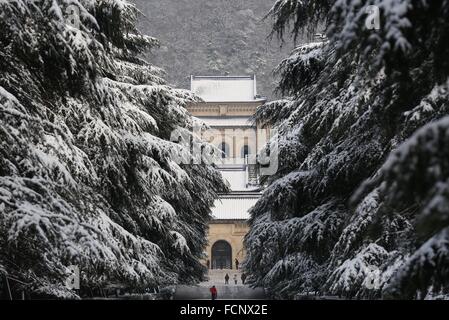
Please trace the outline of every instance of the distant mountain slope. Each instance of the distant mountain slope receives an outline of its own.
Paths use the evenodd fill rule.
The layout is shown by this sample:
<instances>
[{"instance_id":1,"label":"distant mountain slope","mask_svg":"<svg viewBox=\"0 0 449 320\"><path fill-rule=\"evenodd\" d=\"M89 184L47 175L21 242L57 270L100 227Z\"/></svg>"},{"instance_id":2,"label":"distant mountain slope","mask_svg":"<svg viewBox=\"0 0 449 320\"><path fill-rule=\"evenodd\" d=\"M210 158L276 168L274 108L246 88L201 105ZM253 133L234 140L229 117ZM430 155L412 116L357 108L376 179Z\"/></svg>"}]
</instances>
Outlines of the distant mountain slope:
<instances>
[{"instance_id":1,"label":"distant mountain slope","mask_svg":"<svg viewBox=\"0 0 449 320\"><path fill-rule=\"evenodd\" d=\"M189 88L189 78L190 74L201 75L231 75L256 74L258 78L258 93L267 96L272 96L274 85L273 69L292 47L281 48L276 38L270 42L267 38L271 30L271 20L261 21L272 5L274 0L200 0L196 1L188 0L133 0L147 17L142 19L140 27L143 32L160 39L162 48L150 56L153 63L164 68L167 73L167 79L173 85L184 88Z\"/></svg>"}]
</instances>

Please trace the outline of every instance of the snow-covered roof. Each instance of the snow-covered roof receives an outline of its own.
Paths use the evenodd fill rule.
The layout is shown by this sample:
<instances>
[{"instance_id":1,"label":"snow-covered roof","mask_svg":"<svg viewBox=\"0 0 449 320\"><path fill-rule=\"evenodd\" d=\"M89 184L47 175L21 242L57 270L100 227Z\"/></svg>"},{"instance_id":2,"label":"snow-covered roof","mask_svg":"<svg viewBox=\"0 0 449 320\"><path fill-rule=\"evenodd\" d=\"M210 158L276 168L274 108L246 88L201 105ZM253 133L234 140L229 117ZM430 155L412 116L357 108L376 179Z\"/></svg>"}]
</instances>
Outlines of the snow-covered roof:
<instances>
[{"instance_id":1,"label":"snow-covered roof","mask_svg":"<svg viewBox=\"0 0 449 320\"><path fill-rule=\"evenodd\" d=\"M221 77L209 76L191 76L191 91L192 91L206 102L240 102L257 101L256 76L225 76Z\"/></svg>"},{"instance_id":2,"label":"snow-covered roof","mask_svg":"<svg viewBox=\"0 0 449 320\"><path fill-rule=\"evenodd\" d=\"M201 120L208 125L212 127L248 127L252 126L252 124L249 117L227 116L229 117L223 116L219 116L215 117L200 117Z\"/></svg>"},{"instance_id":3,"label":"snow-covered roof","mask_svg":"<svg viewBox=\"0 0 449 320\"><path fill-rule=\"evenodd\" d=\"M261 188L258 186L247 186L247 174L246 170L242 169L242 165L237 165L236 168L230 170L221 168L220 172L221 172L223 178L228 181L230 185L231 191L236 192L242 191L246 192L258 190ZM229 168L233 166L232 165L230 166L224 166ZM244 159L241 159L243 164ZM234 160L236 159L231 159Z\"/></svg>"},{"instance_id":4,"label":"snow-covered roof","mask_svg":"<svg viewBox=\"0 0 449 320\"><path fill-rule=\"evenodd\" d=\"M247 220L250 218L249 211L256 203L260 197L260 195L249 195L235 196L223 197L214 201L214 206L212 209L212 215L215 220Z\"/></svg>"},{"instance_id":5,"label":"snow-covered roof","mask_svg":"<svg viewBox=\"0 0 449 320\"><path fill-rule=\"evenodd\" d=\"M221 173L224 179L229 182L232 191L242 191L246 189L247 180L246 177L246 171L244 170L231 170L227 171L221 171Z\"/></svg>"}]
</instances>

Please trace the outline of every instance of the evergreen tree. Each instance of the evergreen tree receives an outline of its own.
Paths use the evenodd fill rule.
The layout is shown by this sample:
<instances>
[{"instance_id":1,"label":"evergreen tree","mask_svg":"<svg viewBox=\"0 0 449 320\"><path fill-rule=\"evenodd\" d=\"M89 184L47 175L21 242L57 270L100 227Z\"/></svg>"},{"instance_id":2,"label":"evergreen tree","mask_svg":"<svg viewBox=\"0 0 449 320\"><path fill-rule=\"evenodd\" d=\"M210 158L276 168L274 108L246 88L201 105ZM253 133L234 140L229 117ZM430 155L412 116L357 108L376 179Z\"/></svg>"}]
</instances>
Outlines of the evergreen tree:
<instances>
[{"instance_id":1,"label":"evergreen tree","mask_svg":"<svg viewBox=\"0 0 449 320\"><path fill-rule=\"evenodd\" d=\"M259 121L272 122L278 129L280 171L268 179L269 187L252 210L251 229L245 240L249 256L245 264L253 284L267 287L275 297L291 298L298 294L314 291L364 298L422 298L449 293L448 226L449 177L448 134L449 44L449 1L382 0L358 1L320 1L278 0L269 13L274 19L274 32L283 38L289 29L295 38L303 32L310 35L324 28L326 36L320 37L318 41L300 45L276 70L281 76L279 90L287 97L283 100L267 104L258 110L256 117ZM378 8L380 16L378 28L370 29L372 14Z\"/></svg>"},{"instance_id":2,"label":"evergreen tree","mask_svg":"<svg viewBox=\"0 0 449 320\"><path fill-rule=\"evenodd\" d=\"M196 282L202 278L204 269L199 262L206 242L205 235L211 207L218 191L224 190L220 174L210 166L178 164L175 160L176 155L193 156L189 147L170 141L172 131L180 128L188 134L194 122L183 107L196 99L187 91L177 90L165 85L162 71L141 59L138 55L158 45L157 40L139 33L135 26L139 13L135 6L124 0L7 0L0 3L0 270L22 281L27 289L39 294L60 297L76 297L65 285L71 264L81 269L81 286L88 288L119 282L135 290L168 284Z\"/></svg>"}]
</instances>

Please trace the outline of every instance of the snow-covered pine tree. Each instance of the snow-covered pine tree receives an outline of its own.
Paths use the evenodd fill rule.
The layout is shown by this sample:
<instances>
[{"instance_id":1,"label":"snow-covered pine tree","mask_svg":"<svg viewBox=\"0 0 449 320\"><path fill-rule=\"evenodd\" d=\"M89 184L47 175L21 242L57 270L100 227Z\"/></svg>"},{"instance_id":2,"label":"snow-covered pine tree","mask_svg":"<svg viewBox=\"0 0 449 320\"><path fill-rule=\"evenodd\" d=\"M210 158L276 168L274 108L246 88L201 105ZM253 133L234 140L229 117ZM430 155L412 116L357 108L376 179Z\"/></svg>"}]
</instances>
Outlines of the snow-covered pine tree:
<instances>
[{"instance_id":1,"label":"snow-covered pine tree","mask_svg":"<svg viewBox=\"0 0 449 320\"><path fill-rule=\"evenodd\" d=\"M139 54L157 45L157 40L141 34L135 27L139 12L134 5L124 0L10 0L0 2L0 263L2 271L26 284L25 288L39 294L60 297L76 297L65 285L70 265L76 265L81 269L81 288L101 287L109 283L121 283L136 290L180 282L194 282L202 278L203 268L199 262L205 243L205 234L212 204L217 192L223 190L221 175L210 166L177 164L174 157L178 154L191 155L191 149L169 140L173 129L191 130L193 121L182 106L195 98L190 93L167 86L162 78L162 71L141 59Z\"/></svg>"},{"instance_id":2,"label":"snow-covered pine tree","mask_svg":"<svg viewBox=\"0 0 449 320\"><path fill-rule=\"evenodd\" d=\"M272 122L279 130L280 171L268 180L270 185L252 211L251 229L245 241L248 252L246 267L254 284L266 287L277 297L291 298L296 294L318 291L347 296L368 297L429 297L448 293L448 175L449 158L447 153L449 64L446 58L449 51L449 1L380 0L360 1L318 1L278 0L269 14L274 18L274 32L283 37L289 28L295 38L303 32L315 32L318 27L324 27L327 37L316 42L300 45L278 68L281 78L279 89L288 98L264 106L256 113L259 120ZM378 28L370 22L377 8L381 17Z\"/></svg>"}]
</instances>

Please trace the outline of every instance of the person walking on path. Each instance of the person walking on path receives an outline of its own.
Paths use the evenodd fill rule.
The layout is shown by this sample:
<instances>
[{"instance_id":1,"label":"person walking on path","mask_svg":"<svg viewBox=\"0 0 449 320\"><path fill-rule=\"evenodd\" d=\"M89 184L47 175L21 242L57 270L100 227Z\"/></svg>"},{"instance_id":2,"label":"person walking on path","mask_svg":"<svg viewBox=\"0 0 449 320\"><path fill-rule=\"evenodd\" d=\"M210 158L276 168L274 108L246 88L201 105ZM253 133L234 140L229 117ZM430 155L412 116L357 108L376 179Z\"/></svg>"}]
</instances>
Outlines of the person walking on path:
<instances>
[{"instance_id":1,"label":"person walking on path","mask_svg":"<svg viewBox=\"0 0 449 320\"><path fill-rule=\"evenodd\" d=\"M242 273L241 278L243 286L244 285L247 277L245 273Z\"/></svg>"},{"instance_id":2,"label":"person walking on path","mask_svg":"<svg viewBox=\"0 0 449 320\"><path fill-rule=\"evenodd\" d=\"M239 268L239 261L236 257L235 262L236 270L240 269Z\"/></svg>"},{"instance_id":3,"label":"person walking on path","mask_svg":"<svg viewBox=\"0 0 449 320\"><path fill-rule=\"evenodd\" d=\"M225 284L229 284L229 278L230 278L228 274L226 274L225 277Z\"/></svg>"},{"instance_id":4,"label":"person walking on path","mask_svg":"<svg viewBox=\"0 0 449 320\"><path fill-rule=\"evenodd\" d=\"M237 276L237 274L234 274L233 278L234 280L235 285L239 284L238 283Z\"/></svg>"},{"instance_id":5,"label":"person walking on path","mask_svg":"<svg viewBox=\"0 0 449 320\"><path fill-rule=\"evenodd\" d=\"M210 288L211 298L212 300L216 300L217 298L217 290L215 286L215 285Z\"/></svg>"},{"instance_id":6,"label":"person walking on path","mask_svg":"<svg viewBox=\"0 0 449 320\"><path fill-rule=\"evenodd\" d=\"M206 261L207 269L210 269L210 260L208 260Z\"/></svg>"}]
</instances>

